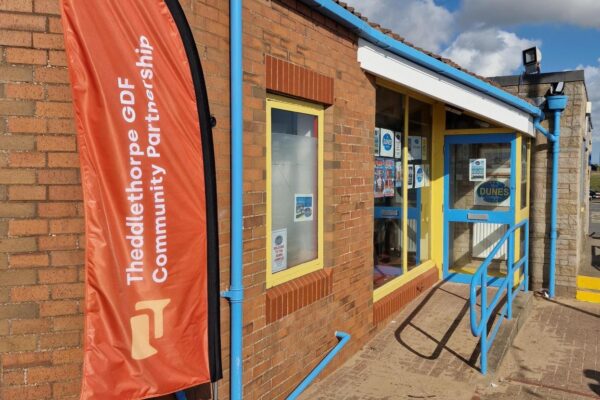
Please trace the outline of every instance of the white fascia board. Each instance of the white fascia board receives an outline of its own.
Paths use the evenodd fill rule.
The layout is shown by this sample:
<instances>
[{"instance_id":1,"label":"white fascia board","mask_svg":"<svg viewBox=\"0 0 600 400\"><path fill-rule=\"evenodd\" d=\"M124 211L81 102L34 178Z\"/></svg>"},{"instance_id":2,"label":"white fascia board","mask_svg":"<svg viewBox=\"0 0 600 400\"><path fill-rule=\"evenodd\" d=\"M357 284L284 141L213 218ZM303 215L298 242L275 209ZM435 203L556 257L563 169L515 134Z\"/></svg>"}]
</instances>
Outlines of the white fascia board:
<instances>
[{"instance_id":1,"label":"white fascia board","mask_svg":"<svg viewBox=\"0 0 600 400\"><path fill-rule=\"evenodd\" d=\"M361 38L359 39L358 60L362 69L372 74L406 87L430 97L495 122L503 126L534 136L533 117L529 114L476 90L389 52Z\"/></svg>"}]
</instances>

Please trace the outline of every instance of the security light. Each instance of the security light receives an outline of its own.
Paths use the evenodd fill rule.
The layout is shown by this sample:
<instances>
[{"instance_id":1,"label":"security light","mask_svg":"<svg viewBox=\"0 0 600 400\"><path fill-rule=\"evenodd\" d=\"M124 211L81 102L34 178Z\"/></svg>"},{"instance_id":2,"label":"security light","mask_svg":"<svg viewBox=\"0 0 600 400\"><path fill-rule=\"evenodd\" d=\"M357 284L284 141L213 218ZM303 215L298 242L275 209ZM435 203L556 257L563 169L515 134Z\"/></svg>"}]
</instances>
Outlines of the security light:
<instances>
[{"instance_id":1,"label":"security light","mask_svg":"<svg viewBox=\"0 0 600 400\"><path fill-rule=\"evenodd\" d=\"M550 94L553 95L563 95L564 93L564 81L560 81L551 84Z\"/></svg>"},{"instance_id":2,"label":"security light","mask_svg":"<svg viewBox=\"0 0 600 400\"><path fill-rule=\"evenodd\" d=\"M527 49L522 52L523 63L525 70L527 74L540 73L540 65L542 57L541 51L536 46L531 48Z\"/></svg>"}]
</instances>

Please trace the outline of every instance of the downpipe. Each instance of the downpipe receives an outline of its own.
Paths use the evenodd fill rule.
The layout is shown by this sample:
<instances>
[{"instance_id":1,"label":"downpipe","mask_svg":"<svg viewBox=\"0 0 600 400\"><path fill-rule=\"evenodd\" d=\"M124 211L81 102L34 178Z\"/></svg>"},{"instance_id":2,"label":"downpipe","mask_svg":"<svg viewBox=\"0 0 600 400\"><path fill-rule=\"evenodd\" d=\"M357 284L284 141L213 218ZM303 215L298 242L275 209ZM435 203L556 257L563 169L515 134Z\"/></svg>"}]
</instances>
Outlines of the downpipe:
<instances>
[{"instance_id":1,"label":"downpipe","mask_svg":"<svg viewBox=\"0 0 600 400\"><path fill-rule=\"evenodd\" d=\"M243 396L243 387L242 340L244 287L243 286L243 148L243 63L242 40L242 0L230 0L230 92L231 114L231 250L230 289L220 294L229 300L231 313L230 332L230 400L241 400Z\"/></svg>"},{"instance_id":2,"label":"downpipe","mask_svg":"<svg viewBox=\"0 0 600 400\"><path fill-rule=\"evenodd\" d=\"M560 150L560 123L561 115L567 104L568 97L561 95L547 96L547 105L549 110L553 115L553 133L540 126L541 118L535 118L534 123L534 127L547 138L552 144L552 167L551 190L551 207L550 238L549 282L548 294L550 298L554 298L556 291L556 244L558 235L557 228L558 183L559 162Z\"/></svg>"}]
</instances>

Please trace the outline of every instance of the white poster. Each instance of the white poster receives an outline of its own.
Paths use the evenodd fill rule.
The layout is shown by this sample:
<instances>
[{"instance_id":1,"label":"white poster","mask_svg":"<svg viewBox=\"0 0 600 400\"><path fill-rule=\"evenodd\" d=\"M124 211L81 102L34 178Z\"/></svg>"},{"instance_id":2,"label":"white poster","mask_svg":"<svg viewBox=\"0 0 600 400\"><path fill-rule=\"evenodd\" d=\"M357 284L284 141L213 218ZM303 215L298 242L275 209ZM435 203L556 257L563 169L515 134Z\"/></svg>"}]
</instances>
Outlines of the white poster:
<instances>
[{"instance_id":1,"label":"white poster","mask_svg":"<svg viewBox=\"0 0 600 400\"><path fill-rule=\"evenodd\" d=\"M423 161L427 161L428 157L427 152L428 154L428 138L426 137L422 137L421 146L422 147L421 152L422 155L421 158Z\"/></svg>"},{"instance_id":2,"label":"white poster","mask_svg":"<svg viewBox=\"0 0 600 400\"><path fill-rule=\"evenodd\" d=\"M486 181L486 161L485 157L480 159L470 159L469 166L469 181L476 182Z\"/></svg>"},{"instance_id":3,"label":"white poster","mask_svg":"<svg viewBox=\"0 0 600 400\"><path fill-rule=\"evenodd\" d=\"M272 273L279 272L287 268L287 229L281 229L272 231Z\"/></svg>"},{"instance_id":4,"label":"white poster","mask_svg":"<svg viewBox=\"0 0 600 400\"><path fill-rule=\"evenodd\" d=\"M408 189L412 189L413 188L414 174L414 167L413 165L409 165L408 168L408 178L407 187Z\"/></svg>"},{"instance_id":5,"label":"white poster","mask_svg":"<svg viewBox=\"0 0 600 400\"><path fill-rule=\"evenodd\" d=\"M375 156L379 156L380 140L380 128L377 128L376 126L374 133L374 154Z\"/></svg>"},{"instance_id":6,"label":"white poster","mask_svg":"<svg viewBox=\"0 0 600 400\"><path fill-rule=\"evenodd\" d=\"M414 175L415 179L414 186L416 188L421 188L424 186L425 180L425 176L424 169L422 165L418 164L414 166Z\"/></svg>"},{"instance_id":7,"label":"white poster","mask_svg":"<svg viewBox=\"0 0 600 400\"><path fill-rule=\"evenodd\" d=\"M298 222L311 221L313 220L314 203L313 194L295 194L295 205L294 222Z\"/></svg>"},{"instance_id":8,"label":"white poster","mask_svg":"<svg viewBox=\"0 0 600 400\"><path fill-rule=\"evenodd\" d=\"M408 140L409 154L409 161L414 160L420 160L422 155L422 138L419 136L409 136Z\"/></svg>"},{"instance_id":9,"label":"white poster","mask_svg":"<svg viewBox=\"0 0 600 400\"><path fill-rule=\"evenodd\" d=\"M402 187L403 174L402 169L402 161L396 161L395 166L396 171L395 174L396 176L395 187L398 188Z\"/></svg>"},{"instance_id":10,"label":"white poster","mask_svg":"<svg viewBox=\"0 0 600 400\"><path fill-rule=\"evenodd\" d=\"M395 132L395 158L398 159L402 159L402 133L400 132Z\"/></svg>"},{"instance_id":11,"label":"white poster","mask_svg":"<svg viewBox=\"0 0 600 400\"><path fill-rule=\"evenodd\" d=\"M388 129L380 128L380 145L379 156L384 157L394 157L394 132Z\"/></svg>"}]
</instances>

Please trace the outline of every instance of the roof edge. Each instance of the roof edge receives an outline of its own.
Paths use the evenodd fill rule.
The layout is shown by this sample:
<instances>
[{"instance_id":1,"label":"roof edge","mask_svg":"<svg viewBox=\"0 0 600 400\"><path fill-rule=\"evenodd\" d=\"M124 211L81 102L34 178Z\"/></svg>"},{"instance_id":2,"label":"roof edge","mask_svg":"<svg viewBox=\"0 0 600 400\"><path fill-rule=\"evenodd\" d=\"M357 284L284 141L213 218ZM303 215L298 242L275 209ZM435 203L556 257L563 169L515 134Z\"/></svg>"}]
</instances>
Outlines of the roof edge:
<instances>
[{"instance_id":1,"label":"roof edge","mask_svg":"<svg viewBox=\"0 0 600 400\"><path fill-rule=\"evenodd\" d=\"M543 114L541 110L528 102L505 91L430 56L393 38L374 28L368 23L333 0L299 0L302 2L353 31L360 37L384 49L418 64L428 69L445 76L521 110L535 117L541 117Z\"/></svg>"}]
</instances>

